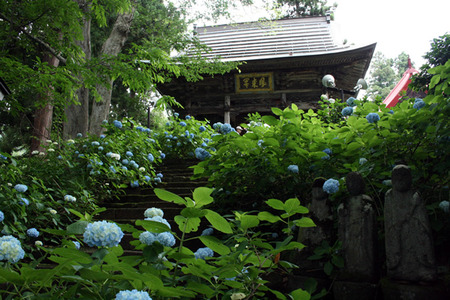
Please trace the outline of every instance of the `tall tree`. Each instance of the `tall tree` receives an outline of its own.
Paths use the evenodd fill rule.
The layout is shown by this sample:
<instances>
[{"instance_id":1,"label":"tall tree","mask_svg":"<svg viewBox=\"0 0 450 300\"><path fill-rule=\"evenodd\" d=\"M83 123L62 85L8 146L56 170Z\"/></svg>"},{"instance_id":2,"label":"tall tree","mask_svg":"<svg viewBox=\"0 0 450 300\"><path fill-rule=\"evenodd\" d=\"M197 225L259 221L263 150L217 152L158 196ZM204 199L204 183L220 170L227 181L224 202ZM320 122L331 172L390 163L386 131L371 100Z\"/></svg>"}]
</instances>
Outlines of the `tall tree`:
<instances>
[{"instance_id":1,"label":"tall tree","mask_svg":"<svg viewBox=\"0 0 450 300\"><path fill-rule=\"evenodd\" d=\"M160 0L147 0L133 1L111 0L94 1L90 0L40 0L19 2L6 0L0 3L0 36L7 38L0 40L0 76L8 82L13 91L27 90L29 95L42 95L39 106L58 105L65 107L66 119L64 130L66 137L72 137L79 133L85 134L89 131L94 134L99 134L101 130L100 123L108 117L110 106L112 85L115 79L121 78L126 87L138 93L146 93L155 83L166 80L172 76L184 76L189 80L198 80L202 74L212 74L226 71L236 65L230 64L211 64L203 61L200 56L181 56L173 58L169 54L172 49L180 51L189 47L198 48L198 42L181 27L174 28L163 19L159 20L162 26L167 25L170 31L161 30L162 34L170 32L167 36L177 36L178 41L169 38L167 43L152 43L152 39L148 38L137 40L124 51L129 33L136 24L136 11L143 14L141 20L145 19L145 11L140 9L145 6L150 7L147 12L156 7ZM19 103L28 95L15 92L15 96L8 100L15 109L25 108ZM42 58L48 53L59 61L59 67L51 66ZM102 32L99 28L103 30L103 34L94 35L95 39L100 40L98 51L93 51L93 34ZM49 122L36 122L37 126L44 123L47 128ZM49 130L36 130L37 134ZM96 101L89 104L90 98ZM33 84L24 86L24 82ZM44 140L43 134L38 140Z\"/></svg>"},{"instance_id":2,"label":"tall tree","mask_svg":"<svg viewBox=\"0 0 450 300\"><path fill-rule=\"evenodd\" d=\"M324 16L336 8L337 4L335 3L331 6L327 4L328 0L276 0L275 3L279 10L281 10L281 15L286 18L295 18L309 16Z\"/></svg>"},{"instance_id":3,"label":"tall tree","mask_svg":"<svg viewBox=\"0 0 450 300\"><path fill-rule=\"evenodd\" d=\"M378 96L384 98L387 96L401 78L403 74L408 68L408 55L403 52L394 59L385 57L380 51L375 54L371 64L370 70L369 85L367 92L370 97L374 98Z\"/></svg>"}]
</instances>

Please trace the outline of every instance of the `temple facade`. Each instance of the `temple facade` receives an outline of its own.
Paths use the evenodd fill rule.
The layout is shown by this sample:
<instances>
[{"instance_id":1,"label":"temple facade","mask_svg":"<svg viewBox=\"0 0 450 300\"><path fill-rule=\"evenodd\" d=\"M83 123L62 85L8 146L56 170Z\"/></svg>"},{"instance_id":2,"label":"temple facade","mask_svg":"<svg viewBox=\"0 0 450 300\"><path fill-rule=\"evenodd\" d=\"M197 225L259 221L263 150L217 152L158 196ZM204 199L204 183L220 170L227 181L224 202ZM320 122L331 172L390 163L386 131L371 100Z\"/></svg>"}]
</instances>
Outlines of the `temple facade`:
<instances>
[{"instance_id":1,"label":"temple facade","mask_svg":"<svg viewBox=\"0 0 450 300\"><path fill-rule=\"evenodd\" d=\"M172 96L183 105L184 109L178 112L182 115L192 115L199 119L207 119L213 122L223 122L230 123L234 126L244 122L249 113L271 114L271 107L284 108L294 103L301 109L316 109L321 94L328 93L331 97L345 99L356 94L355 87L357 81L365 76L375 49L375 44L356 47L337 42L328 17L308 17L303 18L203 27L196 28L196 33L200 41L206 44L212 50L202 56L206 58L218 57L223 61L240 61L244 62L239 68L223 75L205 76L203 81L195 82L188 82L183 78L177 78L158 87L159 93ZM336 80L336 88L325 88L322 84L322 77L327 74L332 74Z\"/></svg>"}]
</instances>

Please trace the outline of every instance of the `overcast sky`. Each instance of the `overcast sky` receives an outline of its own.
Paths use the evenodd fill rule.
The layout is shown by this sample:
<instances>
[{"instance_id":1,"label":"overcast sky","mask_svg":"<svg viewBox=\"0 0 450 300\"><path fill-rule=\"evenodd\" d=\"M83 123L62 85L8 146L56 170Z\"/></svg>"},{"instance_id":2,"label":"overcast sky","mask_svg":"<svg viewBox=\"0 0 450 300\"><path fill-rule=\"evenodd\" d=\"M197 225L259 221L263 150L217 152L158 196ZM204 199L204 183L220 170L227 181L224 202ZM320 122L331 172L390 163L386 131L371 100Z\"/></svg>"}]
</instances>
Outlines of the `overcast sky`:
<instances>
[{"instance_id":1,"label":"overcast sky","mask_svg":"<svg viewBox=\"0 0 450 300\"><path fill-rule=\"evenodd\" d=\"M422 56L430 50L430 44L433 39L450 32L450 0L342 0L328 0L329 4L337 2L338 6L335 12L335 20L331 27L338 31L341 38L346 39L350 44L365 45L376 42L377 44L376 51L382 52L386 57L395 58L403 51L409 54L417 69L425 62ZM235 22L255 21L264 15L264 10L246 7L239 9L234 15ZM219 21L220 25L226 21ZM256 2L265 0L255 0Z\"/></svg>"}]
</instances>

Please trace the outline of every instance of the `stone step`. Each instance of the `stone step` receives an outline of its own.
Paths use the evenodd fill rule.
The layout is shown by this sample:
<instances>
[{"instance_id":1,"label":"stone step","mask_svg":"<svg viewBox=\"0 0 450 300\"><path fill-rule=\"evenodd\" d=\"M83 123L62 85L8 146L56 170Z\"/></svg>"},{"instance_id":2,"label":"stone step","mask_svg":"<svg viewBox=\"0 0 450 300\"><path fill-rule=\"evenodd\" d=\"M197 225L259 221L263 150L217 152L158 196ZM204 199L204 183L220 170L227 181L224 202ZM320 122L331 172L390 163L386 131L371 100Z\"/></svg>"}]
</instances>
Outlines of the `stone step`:
<instances>
[{"instance_id":1,"label":"stone step","mask_svg":"<svg viewBox=\"0 0 450 300\"><path fill-rule=\"evenodd\" d=\"M146 207L129 207L113 208L109 208L103 212L99 215L102 219L113 220L117 222L122 223L118 220L124 219L126 220L141 219L145 219L144 214L145 210L150 207L144 206ZM164 218L168 220L173 220L175 216L179 215L183 207L160 207L164 212ZM152 207L157 207L155 206L149 206Z\"/></svg>"}]
</instances>

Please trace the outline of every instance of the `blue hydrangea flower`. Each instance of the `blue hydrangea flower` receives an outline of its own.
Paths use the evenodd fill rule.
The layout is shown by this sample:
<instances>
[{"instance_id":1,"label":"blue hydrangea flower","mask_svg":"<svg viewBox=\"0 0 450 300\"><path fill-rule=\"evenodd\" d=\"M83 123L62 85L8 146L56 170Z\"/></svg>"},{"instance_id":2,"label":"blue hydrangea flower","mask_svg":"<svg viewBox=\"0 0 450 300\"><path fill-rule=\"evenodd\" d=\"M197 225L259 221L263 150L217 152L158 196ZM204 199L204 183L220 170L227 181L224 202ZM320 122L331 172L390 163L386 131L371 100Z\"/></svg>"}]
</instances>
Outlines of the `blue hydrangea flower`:
<instances>
[{"instance_id":1,"label":"blue hydrangea flower","mask_svg":"<svg viewBox=\"0 0 450 300\"><path fill-rule=\"evenodd\" d=\"M206 129L206 127L202 125L199 127L199 131L201 132L204 132Z\"/></svg>"},{"instance_id":2,"label":"blue hydrangea flower","mask_svg":"<svg viewBox=\"0 0 450 300\"><path fill-rule=\"evenodd\" d=\"M21 198L21 200L19 200L19 204L22 205L28 206L29 204L29 200L25 198Z\"/></svg>"},{"instance_id":3,"label":"blue hydrangea flower","mask_svg":"<svg viewBox=\"0 0 450 300\"><path fill-rule=\"evenodd\" d=\"M413 107L414 108L418 110L419 110L425 106L425 102L421 99L420 98L416 98Z\"/></svg>"},{"instance_id":4,"label":"blue hydrangea flower","mask_svg":"<svg viewBox=\"0 0 450 300\"><path fill-rule=\"evenodd\" d=\"M24 250L22 249L20 241L16 238L10 235L8 235L0 237L0 260L6 260L11 263L17 263L21 258L22 260L25 254Z\"/></svg>"},{"instance_id":5,"label":"blue hydrangea flower","mask_svg":"<svg viewBox=\"0 0 450 300\"><path fill-rule=\"evenodd\" d=\"M132 188L136 188L139 187L139 181L137 180L133 181L132 182L131 180L130 185Z\"/></svg>"},{"instance_id":6,"label":"blue hydrangea flower","mask_svg":"<svg viewBox=\"0 0 450 300\"><path fill-rule=\"evenodd\" d=\"M151 177L147 175L145 175L144 178L145 181L148 182L151 180Z\"/></svg>"},{"instance_id":7,"label":"blue hydrangea flower","mask_svg":"<svg viewBox=\"0 0 450 300\"><path fill-rule=\"evenodd\" d=\"M175 238L173 234L169 232L162 232L164 233L160 233L156 236L156 240L161 244L164 246L170 247L174 246L176 242Z\"/></svg>"},{"instance_id":8,"label":"blue hydrangea flower","mask_svg":"<svg viewBox=\"0 0 450 300\"><path fill-rule=\"evenodd\" d=\"M356 102L355 104L356 99L353 97L349 97L351 98L348 98L346 102L348 106L349 105L351 107L356 106Z\"/></svg>"},{"instance_id":9,"label":"blue hydrangea flower","mask_svg":"<svg viewBox=\"0 0 450 300\"><path fill-rule=\"evenodd\" d=\"M113 123L113 125L117 128L121 129L123 126L121 122L117 120L114 120Z\"/></svg>"},{"instance_id":10,"label":"blue hydrangea flower","mask_svg":"<svg viewBox=\"0 0 450 300\"><path fill-rule=\"evenodd\" d=\"M329 155L333 154L332 153L332 150L330 148L326 148L322 151L325 153Z\"/></svg>"},{"instance_id":11,"label":"blue hydrangea flower","mask_svg":"<svg viewBox=\"0 0 450 300\"><path fill-rule=\"evenodd\" d=\"M110 166L109 169L112 173L116 173L117 172L114 167L115 166Z\"/></svg>"},{"instance_id":12,"label":"blue hydrangea flower","mask_svg":"<svg viewBox=\"0 0 450 300\"><path fill-rule=\"evenodd\" d=\"M191 118L191 116L190 115L186 115L185 119L188 120L192 119Z\"/></svg>"},{"instance_id":13,"label":"blue hydrangea flower","mask_svg":"<svg viewBox=\"0 0 450 300\"><path fill-rule=\"evenodd\" d=\"M64 198L65 201L72 202L76 202L76 198L73 196L69 195L65 195Z\"/></svg>"},{"instance_id":14,"label":"blue hydrangea flower","mask_svg":"<svg viewBox=\"0 0 450 300\"><path fill-rule=\"evenodd\" d=\"M221 128L223 124L221 122L217 122L213 124L213 128L216 130L220 130L220 128Z\"/></svg>"},{"instance_id":15,"label":"blue hydrangea flower","mask_svg":"<svg viewBox=\"0 0 450 300\"><path fill-rule=\"evenodd\" d=\"M1 154L0 153L0 158L4 160L7 160L7 157Z\"/></svg>"},{"instance_id":16,"label":"blue hydrangea flower","mask_svg":"<svg viewBox=\"0 0 450 300\"><path fill-rule=\"evenodd\" d=\"M223 134L227 134L231 132L235 128L232 128L232 126L230 124L226 123L221 126L219 131Z\"/></svg>"},{"instance_id":17,"label":"blue hydrangea flower","mask_svg":"<svg viewBox=\"0 0 450 300\"><path fill-rule=\"evenodd\" d=\"M186 123L183 121L182 120L179 124L180 126L185 127L186 127Z\"/></svg>"},{"instance_id":18,"label":"blue hydrangea flower","mask_svg":"<svg viewBox=\"0 0 450 300\"><path fill-rule=\"evenodd\" d=\"M176 112L172 115L174 115L174 117L178 118L179 117L179 113Z\"/></svg>"},{"instance_id":19,"label":"blue hydrangea flower","mask_svg":"<svg viewBox=\"0 0 450 300\"><path fill-rule=\"evenodd\" d=\"M82 133L77 133L77 138L81 138L83 136Z\"/></svg>"},{"instance_id":20,"label":"blue hydrangea flower","mask_svg":"<svg viewBox=\"0 0 450 300\"><path fill-rule=\"evenodd\" d=\"M162 178L164 177L162 173L160 173L156 174L157 177Z\"/></svg>"},{"instance_id":21,"label":"blue hydrangea flower","mask_svg":"<svg viewBox=\"0 0 450 300\"><path fill-rule=\"evenodd\" d=\"M163 153L161 153L160 156L161 159L163 159L167 156Z\"/></svg>"},{"instance_id":22,"label":"blue hydrangea flower","mask_svg":"<svg viewBox=\"0 0 450 300\"><path fill-rule=\"evenodd\" d=\"M392 186L392 182L389 178L388 180L384 180L383 179L382 184L388 186Z\"/></svg>"},{"instance_id":23,"label":"blue hydrangea flower","mask_svg":"<svg viewBox=\"0 0 450 300\"><path fill-rule=\"evenodd\" d=\"M391 110L387 113L392 114L394 114L394 112L395 111Z\"/></svg>"},{"instance_id":24,"label":"blue hydrangea flower","mask_svg":"<svg viewBox=\"0 0 450 300\"><path fill-rule=\"evenodd\" d=\"M171 226L169 222L161 216L157 215L156 216L150 217L146 217L145 220L153 221L155 222L159 222L165 224L170 230L171 228Z\"/></svg>"},{"instance_id":25,"label":"blue hydrangea flower","mask_svg":"<svg viewBox=\"0 0 450 300\"><path fill-rule=\"evenodd\" d=\"M162 182L161 178L157 177L155 177L154 180L156 183L161 183Z\"/></svg>"},{"instance_id":26,"label":"blue hydrangea flower","mask_svg":"<svg viewBox=\"0 0 450 300\"><path fill-rule=\"evenodd\" d=\"M36 228L31 228L27 230L27 235L30 237L32 237L37 238L38 237L40 233L39 232Z\"/></svg>"},{"instance_id":27,"label":"blue hydrangea flower","mask_svg":"<svg viewBox=\"0 0 450 300\"><path fill-rule=\"evenodd\" d=\"M361 165L365 164L368 160L365 158L360 158L359 161L360 166Z\"/></svg>"},{"instance_id":28,"label":"blue hydrangea flower","mask_svg":"<svg viewBox=\"0 0 450 300\"><path fill-rule=\"evenodd\" d=\"M94 141L90 144L93 146L100 146L100 143L96 141Z\"/></svg>"},{"instance_id":29,"label":"blue hydrangea flower","mask_svg":"<svg viewBox=\"0 0 450 300\"><path fill-rule=\"evenodd\" d=\"M104 139L106 136L103 134L101 134L100 137L102 139Z\"/></svg>"},{"instance_id":30,"label":"blue hydrangea flower","mask_svg":"<svg viewBox=\"0 0 450 300\"><path fill-rule=\"evenodd\" d=\"M294 173L299 173L299 167L296 165L289 165L287 169L288 169L289 172Z\"/></svg>"},{"instance_id":31,"label":"blue hydrangea flower","mask_svg":"<svg viewBox=\"0 0 450 300\"><path fill-rule=\"evenodd\" d=\"M121 229L117 224L109 222L102 220L104 221L97 221L93 223L88 224L83 235L85 243L91 247L95 246L100 247L113 247L119 245L121 240L124 235Z\"/></svg>"},{"instance_id":32,"label":"blue hydrangea flower","mask_svg":"<svg viewBox=\"0 0 450 300\"><path fill-rule=\"evenodd\" d=\"M130 151L126 151L126 156L131 157L133 156L133 153Z\"/></svg>"},{"instance_id":33,"label":"blue hydrangea flower","mask_svg":"<svg viewBox=\"0 0 450 300\"><path fill-rule=\"evenodd\" d=\"M0 222L3 222L4 220L4 214L1 210L0 212Z\"/></svg>"},{"instance_id":34,"label":"blue hydrangea flower","mask_svg":"<svg viewBox=\"0 0 450 300\"><path fill-rule=\"evenodd\" d=\"M77 241L73 241L73 243L75 246L75 248L79 250L81 246L79 242Z\"/></svg>"},{"instance_id":35,"label":"blue hydrangea flower","mask_svg":"<svg viewBox=\"0 0 450 300\"><path fill-rule=\"evenodd\" d=\"M16 184L14 187L14 188L17 192L22 193L26 192L28 189L28 187L26 185L22 184Z\"/></svg>"},{"instance_id":36,"label":"blue hydrangea flower","mask_svg":"<svg viewBox=\"0 0 450 300\"><path fill-rule=\"evenodd\" d=\"M201 236L208 236L212 235L214 231L213 228L207 228L203 230L201 234Z\"/></svg>"},{"instance_id":37,"label":"blue hydrangea flower","mask_svg":"<svg viewBox=\"0 0 450 300\"><path fill-rule=\"evenodd\" d=\"M122 170L125 171L129 170L128 169L126 166L122 166Z\"/></svg>"},{"instance_id":38,"label":"blue hydrangea flower","mask_svg":"<svg viewBox=\"0 0 450 300\"><path fill-rule=\"evenodd\" d=\"M202 247L204 248L199 248L194 254L195 258L198 259L205 259L207 257L212 257L214 256L214 252L209 248L207 247Z\"/></svg>"},{"instance_id":39,"label":"blue hydrangea flower","mask_svg":"<svg viewBox=\"0 0 450 300\"><path fill-rule=\"evenodd\" d=\"M99 151L103 151L105 149L101 146L99 146L98 149Z\"/></svg>"},{"instance_id":40,"label":"blue hydrangea flower","mask_svg":"<svg viewBox=\"0 0 450 300\"><path fill-rule=\"evenodd\" d=\"M161 217L161 219L164 215L163 209L162 211L161 209L154 207L153 207L145 210L144 214L145 218L151 218L157 216Z\"/></svg>"},{"instance_id":41,"label":"blue hydrangea flower","mask_svg":"<svg viewBox=\"0 0 450 300\"><path fill-rule=\"evenodd\" d=\"M344 116L350 116L353 112L353 108L349 106L347 108L346 106L343 110L342 108L341 114Z\"/></svg>"},{"instance_id":42,"label":"blue hydrangea flower","mask_svg":"<svg viewBox=\"0 0 450 300\"><path fill-rule=\"evenodd\" d=\"M139 241L143 244L148 245L152 245L156 240L156 236L155 234L148 231L144 231L146 232L142 232L139 237Z\"/></svg>"},{"instance_id":43,"label":"blue hydrangea flower","mask_svg":"<svg viewBox=\"0 0 450 300\"><path fill-rule=\"evenodd\" d=\"M330 155L326 154L324 155L326 156L322 156L321 159L324 160L329 160L330 159Z\"/></svg>"},{"instance_id":44,"label":"blue hydrangea flower","mask_svg":"<svg viewBox=\"0 0 450 300\"><path fill-rule=\"evenodd\" d=\"M139 167L139 165L133 160L130 161L130 165L133 169L134 168L138 169Z\"/></svg>"},{"instance_id":45,"label":"blue hydrangea flower","mask_svg":"<svg viewBox=\"0 0 450 300\"><path fill-rule=\"evenodd\" d=\"M135 289L133 290L128 290L122 291L116 294L116 296L115 300L151 300L153 299L149 296L148 292L143 291L139 291Z\"/></svg>"},{"instance_id":46,"label":"blue hydrangea flower","mask_svg":"<svg viewBox=\"0 0 450 300\"><path fill-rule=\"evenodd\" d=\"M204 160L212 156L211 155L207 150L199 147L195 149L195 157L198 159L203 161Z\"/></svg>"},{"instance_id":47,"label":"blue hydrangea flower","mask_svg":"<svg viewBox=\"0 0 450 300\"><path fill-rule=\"evenodd\" d=\"M331 178L331 179L326 180L323 186L323 190L329 194L331 194L336 193L339 189L339 181Z\"/></svg>"},{"instance_id":48,"label":"blue hydrangea flower","mask_svg":"<svg viewBox=\"0 0 450 300\"><path fill-rule=\"evenodd\" d=\"M126 165L130 164L129 163L128 159L123 159L122 162L122 164Z\"/></svg>"},{"instance_id":49,"label":"blue hydrangea flower","mask_svg":"<svg viewBox=\"0 0 450 300\"><path fill-rule=\"evenodd\" d=\"M448 201L441 201L439 204L439 208L445 212L446 213L448 213L450 210L450 202Z\"/></svg>"},{"instance_id":50,"label":"blue hydrangea flower","mask_svg":"<svg viewBox=\"0 0 450 300\"><path fill-rule=\"evenodd\" d=\"M369 123L375 123L379 121L380 119L379 115L376 113L370 113L366 116L366 120L367 119Z\"/></svg>"}]
</instances>

